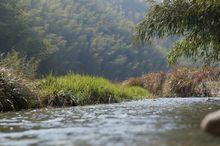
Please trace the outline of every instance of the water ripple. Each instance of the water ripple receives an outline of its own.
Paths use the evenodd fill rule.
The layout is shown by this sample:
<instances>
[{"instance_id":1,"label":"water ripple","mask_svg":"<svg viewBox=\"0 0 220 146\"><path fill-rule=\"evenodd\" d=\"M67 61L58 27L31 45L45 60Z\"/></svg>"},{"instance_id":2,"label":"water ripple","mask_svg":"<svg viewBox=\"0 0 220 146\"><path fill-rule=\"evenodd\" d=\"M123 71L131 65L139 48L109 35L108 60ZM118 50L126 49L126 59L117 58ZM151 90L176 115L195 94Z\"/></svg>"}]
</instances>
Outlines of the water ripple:
<instances>
[{"instance_id":1,"label":"water ripple","mask_svg":"<svg viewBox=\"0 0 220 146\"><path fill-rule=\"evenodd\" d=\"M81 107L76 107L61 109L42 109L23 112L7 113L0 113L0 146L12 146L16 145L20 146L31 145L52 145L97 146L107 145L108 146L173 146L191 146L217 146L220 142L220 140L206 135L200 131L199 124L204 115L215 110L220 108L220 98L213 98L209 100L205 98L193 98L165 99L161 99L138 101L108 105L100 105Z\"/></svg>"}]
</instances>

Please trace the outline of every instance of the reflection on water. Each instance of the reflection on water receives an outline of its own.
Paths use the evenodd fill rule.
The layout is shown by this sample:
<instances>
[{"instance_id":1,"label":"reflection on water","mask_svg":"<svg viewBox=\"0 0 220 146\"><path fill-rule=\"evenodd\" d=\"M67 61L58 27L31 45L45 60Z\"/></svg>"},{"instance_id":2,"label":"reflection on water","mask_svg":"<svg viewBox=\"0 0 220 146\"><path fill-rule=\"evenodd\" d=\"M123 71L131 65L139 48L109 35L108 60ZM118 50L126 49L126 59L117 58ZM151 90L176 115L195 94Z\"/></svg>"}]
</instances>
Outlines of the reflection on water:
<instances>
[{"instance_id":1,"label":"reflection on water","mask_svg":"<svg viewBox=\"0 0 220 146\"><path fill-rule=\"evenodd\" d=\"M0 145L4 146L15 145L19 145L23 146L28 145L63 145L86 146L97 146L101 145L114 146L220 146L220 139L204 134L199 128L200 122L205 115L220 108L220 99L216 98L212 98L212 100L208 100L205 98L189 98L185 99L162 99L139 101L109 105L102 105L82 107L77 107L62 109L45 109L13 113L0 113Z\"/></svg>"}]
</instances>

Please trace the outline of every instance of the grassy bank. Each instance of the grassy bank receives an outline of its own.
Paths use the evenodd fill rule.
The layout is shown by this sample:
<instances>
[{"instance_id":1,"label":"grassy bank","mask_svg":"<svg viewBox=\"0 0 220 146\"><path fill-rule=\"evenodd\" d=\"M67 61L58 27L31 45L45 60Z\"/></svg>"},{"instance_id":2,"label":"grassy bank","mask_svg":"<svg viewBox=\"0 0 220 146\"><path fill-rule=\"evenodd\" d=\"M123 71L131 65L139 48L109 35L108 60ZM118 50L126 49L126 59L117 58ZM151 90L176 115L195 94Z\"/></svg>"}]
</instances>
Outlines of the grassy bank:
<instances>
[{"instance_id":1,"label":"grassy bank","mask_svg":"<svg viewBox=\"0 0 220 146\"><path fill-rule=\"evenodd\" d=\"M98 104L113 103L125 101L130 100L134 100L146 98L150 95L147 91L139 87L125 87L118 84L114 84L107 80L102 78L87 76L83 76L75 74L69 74L69 75L58 77L49 76L39 82L41 90L40 94L41 100L44 106L66 106L85 105Z\"/></svg>"},{"instance_id":2,"label":"grassy bank","mask_svg":"<svg viewBox=\"0 0 220 146\"><path fill-rule=\"evenodd\" d=\"M160 72L147 74L137 78L132 78L124 82L123 85L119 84L115 84L103 78L88 76L84 76L76 74L70 74L60 77L52 76L48 76L40 80L31 80L18 72L0 67L0 111L12 111L42 107L59 107L85 105L99 104L116 103L126 101L144 99L148 97L152 97L152 94L157 97L189 97L194 96L199 97L206 96L220 96L220 69L216 68L206 68L200 69L184 68L180 68L168 73Z\"/></svg>"},{"instance_id":3,"label":"grassy bank","mask_svg":"<svg viewBox=\"0 0 220 146\"><path fill-rule=\"evenodd\" d=\"M201 97L220 96L220 69L218 68L203 68L199 69L187 68L179 68L179 69L172 70L174 71L168 73L160 72L147 74L137 78L132 78L128 80L123 83L124 85L133 86L138 86L146 89L156 96L165 97L193 97L191 96Z\"/></svg>"},{"instance_id":4,"label":"grassy bank","mask_svg":"<svg viewBox=\"0 0 220 146\"><path fill-rule=\"evenodd\" d=\"M32 108L45 107L59 107L70 106L85 105L98 104L115 103L125 101L142 99L150 96L149 92L143 88L137 87L125 87L118 84L114 84L107 80L102 78L72 74L60 77L50 76L40 80L31 80L20 74L16 72L4 68L0 68L0 112L13 111L23 110Z\"/></svg>"}]
</instances>

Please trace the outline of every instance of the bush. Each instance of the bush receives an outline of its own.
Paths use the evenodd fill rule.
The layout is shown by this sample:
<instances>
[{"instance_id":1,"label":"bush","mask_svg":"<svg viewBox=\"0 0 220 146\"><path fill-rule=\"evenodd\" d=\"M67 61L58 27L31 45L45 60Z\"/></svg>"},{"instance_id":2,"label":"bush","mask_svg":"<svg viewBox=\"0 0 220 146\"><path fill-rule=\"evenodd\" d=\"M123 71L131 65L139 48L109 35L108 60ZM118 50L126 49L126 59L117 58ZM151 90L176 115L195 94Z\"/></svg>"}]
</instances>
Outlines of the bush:
<instances>
[{"instance_id":1,"label":"bush","mask_svg":"<svg viewBox=\"0 0 220 146\"><path fill-rule=\"evenodd\" d=\"M133 86L144 87L144 83L141 77L137 77L135 78L131 78L127 80L126 80L121 84L124 86Z\"/></svg>"},{"instance_id":2,"label":"bush","mask_svg":"<svg viewBox=\"0 0 220 146\"><path fill-rule=\"evenodd\" d=\"M144 82L143 86L144 88L150 90L148 91L155 95L158 96L162 96L163 88L164 83L166 79L166 74L162 72L157 72L159 73L153 73L147 74L142 76L142 81Z\"/></svg>"},{"instance_id":3,"label":"bush","mask_svg":"<svg viewBox=\"0 0 220 146\"><path fill-rule=\"evenodd\" d=\"M35 84L34 78L37 66L37 62L32 59L28 61L27 59L21 57L18 52L14 51L12 51L12 52L5 55L1 55L0 59L0 111L10 111L26 109L31 108L35 108L39 106L39 101L37 97L37 93L38 91Z\"/></svg>"},{"instance_id":4,"label":"bush","mask_svg":"<svg viewBox=\"0 0 220 146\"><path fill-rule=\"evenodd\" d=\"M196 69L190 68L182 68L176 69L173 71L169 73L162 73L164 72L146 74L141 77L137 78L132 78L126 81L125 83L130 86L137 85L146 89L154 95L156 96L173 97L190 97L195 96L199 97L204 96L215 96L219 94L214 93L219 91L219 86L220 76L220 69L218 68L209 68L205 67L207 68Z\"/></svg>"},{"instance_id":5,"label":"bush","mask_svg":"<svg viewBox=\"0 0 220 146\"><path fill-rule=\"evenodd\" d=\"M182 69L178 69L167 75L167 79L164 85L164 96L173 97L182 97L201 96L212 96L208 87L206 84L207 82L218 81L220 78L220 70L216 68L206 68L198 69L180 68Z\"/></svg>"},{"instance_id":6,"label":"bush","mask_svg":"<svg viewBox=\"0 0 220 146\"><path fill-rule=\"evenodd\" d=\"M11 71L4 68L0 68L0 112L12 111L25 109L37 107L39 104L39 102L36 95L26 86L22 84L22 79L18 78L18 77L13 75Z\"/></svg>"},{"instance_id":7,"label":"bush","mask_svg":"<svg viewBox=\"0 0 220 146\"><path fill-rule=\"evenodd\" d=\"M36 59L32 58L33 59L28 59L22 56L17 52L16 51L12 51L12 52L5 54L1 55L0 60L0 67L2 68L6 68L15 75L20 76L22 78L26 77L24 78L34 79L36 75L38 65L38 61Z\"/></svg>"},{"instance_id":8,"label":"bush","mask_svg":"<svg viewBox=\"0 0 220 146\"><path fill-rule=\"evenodd\" d=\"M206 86L205 90L203 87L202 90L200 87L200 90L199 90L201 94L201 90L203 91L204 89L207 93L208 90L208 94L209 92L210 96L215 97L220 97L220 82L218 81L213 81L209 82L206 82L205 88Z\"/></svg>"},{"instance_id":9,"label":"bush","mask_svg":"<svg viewBox=\"0 0 220 146\"><path fill-rule=\"evenodd\" d=\"M147 91L139 87L125 87L118 84L112 84L107 80L102 78L87 76L83 76L75 74L69 74L69 75L58 77L49 76L39 82L41 88L40 97L42 102L44 106L53 106L57 107L64 106L87 105L94 104L102 104L119 102L127 100L140 99L146 98L149 94Z\"/></svg>"}]
</instances>

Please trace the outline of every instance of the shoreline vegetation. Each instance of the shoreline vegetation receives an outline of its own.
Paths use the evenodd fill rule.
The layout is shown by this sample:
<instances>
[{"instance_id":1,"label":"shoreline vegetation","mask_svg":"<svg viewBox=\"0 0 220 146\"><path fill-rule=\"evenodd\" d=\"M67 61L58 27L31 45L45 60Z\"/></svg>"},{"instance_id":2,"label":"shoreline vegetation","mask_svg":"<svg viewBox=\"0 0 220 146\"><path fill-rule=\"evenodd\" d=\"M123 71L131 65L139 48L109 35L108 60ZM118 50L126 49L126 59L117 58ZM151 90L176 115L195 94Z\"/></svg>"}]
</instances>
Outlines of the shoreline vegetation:
<instances>
[{"instance_id":1,"label":"shoreline vegetation","mask_svg":"<svg viewBox=\"0 0 220 146\"><path fill-rule=\"evenodd\" d=\"M0 112L17 111L22 110L39 108L48 107L60 107L79 106L97 104L101 104L116 103L125 101L138 100L144 99L151 96L148 91L140 87L133 87L123 86L119 84L112 83L106 79L98 77L89 76L76 74L69 74L64 76L58 77L50 75L42 79L37 80L31 79L26 78L22 73L4 68L0 68L0 97Z\"/></svg>"},{"instance_id":2,"label":"shoreline vegetation","mask_svg":"<svg viewBox=\"0 0 220 146\"><path fill-rule=\"evenodd\" d=\"M39 95L41 99L40 100L43 104L43 106L61 107L66 106L75 106L79 105L81 106L86 105L101 104L116 103L126 101L143 99L150 96L150 93L146 90L140 87L136 87L132 86L133 87L123 86L119 84L112 83L106 79L99 77L75 74L69 74L64 76L59 77L51 76L51 75L39 81L39 85L41 89Z\"/></svg>"},{"instance_id":3,"label":"shoreline vegetation","mask_svg":"<svg viewBox=\"0 0 220 146\"><path fill-rule=\"evenodd\" d=\"M220 69L218 68L205 67L196 69L197 68L181 67L183 68L178 68L171 71L167 73L163 72L158 72L146 74L141 76L142 77L131 78L123 82L122 84L128 86L138 86L143 88L147 90L155 96L153 97L216 97L220 96Z\"/></svg>"},{"instance_id":4,"label":"shoreline vegetation","mask_svg":"<svg viewBox=\"0 0 220 146\"><path fill-rule=\"evenodd\" d=\"M16 111L30 109L49 107L61 107L80 106L98 104L102 104L117 103L127 101L161 97L214 97L220 96L220 68L202 68L198 69L192 68L179 68L167 73L163 72L150 73L140 76L142 77L131 78L121 83L113 83L105 78L75 74L67 74L67 75L58 77L50 75L42 79L30 79L20 72L0 67L0 97L0 112Z\"/></svg>"}]
</instances>

